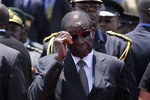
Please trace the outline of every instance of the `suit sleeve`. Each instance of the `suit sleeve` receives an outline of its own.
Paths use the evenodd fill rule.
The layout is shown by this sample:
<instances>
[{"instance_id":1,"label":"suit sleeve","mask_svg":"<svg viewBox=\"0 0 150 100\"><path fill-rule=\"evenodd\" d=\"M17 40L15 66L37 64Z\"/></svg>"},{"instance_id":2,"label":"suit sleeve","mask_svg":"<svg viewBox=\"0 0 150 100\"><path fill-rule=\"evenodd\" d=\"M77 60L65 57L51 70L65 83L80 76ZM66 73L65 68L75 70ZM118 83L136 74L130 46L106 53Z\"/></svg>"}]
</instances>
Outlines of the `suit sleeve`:
<instances>
[{"instance_id":1,"label":"suit sleeve","mask_svg":"<svg viewBox=\"0 0 150 100\"><path fill-rule=\"evenodd\" d=\"M37 76L29 88L29 99L32 100L55 100L54 96L55 88L56 90L56 85L58 81L61 71L62 73L63 65L58 62L57 61L53 59L49 59L49 63L41 74ZM42 64L41 62L40 64Z\"/></svg>"},{"instance_id":2,"label":"suit sleeve","mask_svg":"<svg viewBox=\"0 0 150 100\"><path fill-rule=\"evenodd\" d=\"M126 71L127 70L124 63L123 62L120 72L120 77L118 82L117 95L115 100L132 100L131 95L131 94L127 85L127 79L125 78L128 78L124 75L127 74Z\"/></svg>"},{"instance_id":3,"label":"suit sleeve","mask_svg":"<svg viewBox=\"0 0 150 100\"><path fill-rule=\"evenodd\" d=\"M20 60L21 59L19 54L15 56L13 60L11 66L6 65L8 66L7 69L7 73L5 74L9 75L8 78L9 79L8 81L6 78L8 77L6 75L5 78L6 79L7 81L8 82L4 85L7 85L6 90L8 90L7 93L8 94L7 97L8 99L6 100L27 100L27 88L24 75L21 67ZM5 62L5 64L9 63L11 62Z\"/></svg>"}]
</instances>

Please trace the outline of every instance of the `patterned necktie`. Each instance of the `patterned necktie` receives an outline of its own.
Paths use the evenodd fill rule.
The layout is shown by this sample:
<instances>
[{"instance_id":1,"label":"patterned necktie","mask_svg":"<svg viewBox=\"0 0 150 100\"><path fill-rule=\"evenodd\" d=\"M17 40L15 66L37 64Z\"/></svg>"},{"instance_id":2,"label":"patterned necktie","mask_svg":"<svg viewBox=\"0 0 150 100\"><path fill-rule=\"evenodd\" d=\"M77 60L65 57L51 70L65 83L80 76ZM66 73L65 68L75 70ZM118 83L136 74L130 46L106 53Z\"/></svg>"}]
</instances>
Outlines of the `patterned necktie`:
<instances>
[{"instance_id":1,"label":"patterned necktie","mask_svg":"<svg viewBox=\"0 0 150 100\"><path fill-rule=\"evenodd\" d=\"M54 3L55 5L55 0L44 0L45 10L45 14L48 20L51 20L53 11Z\"/></svg>"},{"instance_id":2,"label":"patterned necktie","mask_svg":"<svg viewBox=\"0 0 150 100\"><path fill-rule=\"evenodd\" d=\"M82 60L81 60L77 63L80 67L79 72L80 79L85 92L86 96L89 94L89 90L88 81L86 73L84 69L84 66L87 64Z\"/></svg>"}]
</instances>

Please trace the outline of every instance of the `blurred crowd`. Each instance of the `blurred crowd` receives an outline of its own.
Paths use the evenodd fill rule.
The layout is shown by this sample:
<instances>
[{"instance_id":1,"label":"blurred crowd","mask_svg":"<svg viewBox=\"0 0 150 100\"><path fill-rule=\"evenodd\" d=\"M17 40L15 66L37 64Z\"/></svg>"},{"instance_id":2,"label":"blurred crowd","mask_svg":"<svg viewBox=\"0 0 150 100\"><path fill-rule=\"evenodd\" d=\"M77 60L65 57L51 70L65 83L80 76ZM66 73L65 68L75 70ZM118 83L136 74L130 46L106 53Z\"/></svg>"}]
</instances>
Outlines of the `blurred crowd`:
<instances>
[{"instance_id":1,"label":"blurred crowd","mask_svg":"<svg viewBox=\"0 0 150 100\"><path fill-rule=\"evenodd\" d=\"M60 31L60 25L62 17L68 12L70 11L69 8L70 8L69 4L67 0L2 0L2 3L6 5L8 7L16 7L23 11L24 12L33 16L34 17L34 21L32 23L28 36L31 40L35 42L42 43L43 39L48 36L52 33L59 31ZM133 16L137 17L138 15L137 8L137 4L138 0L116 0L116 2L118 2L124 8L124 12L132 16ZM49 5L52 11L50 15L51 16L50 20L47 16L47 10L49 7ZM127 16L126 20L128 18ZM132 20L130 19L129 19L130 21ZM133 17L132 19L134 20Z\"/></svg>"}]
</instances>

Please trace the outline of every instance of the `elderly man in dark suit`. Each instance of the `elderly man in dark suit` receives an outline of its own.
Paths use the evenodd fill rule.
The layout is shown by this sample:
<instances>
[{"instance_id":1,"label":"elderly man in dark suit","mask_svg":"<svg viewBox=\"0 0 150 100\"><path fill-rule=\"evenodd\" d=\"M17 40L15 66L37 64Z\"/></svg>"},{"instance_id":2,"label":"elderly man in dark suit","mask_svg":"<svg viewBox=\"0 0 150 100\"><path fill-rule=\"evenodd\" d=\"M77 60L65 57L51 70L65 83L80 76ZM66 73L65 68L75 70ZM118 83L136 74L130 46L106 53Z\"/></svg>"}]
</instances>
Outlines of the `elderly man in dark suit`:
<instances>
[{"instance_id":1,"label":"elderly man in dark suit","mask_svg":"<svg viewBox=\"0 0 150 100\"><path fill-rule=\"evenodd\" d=\"M9 20L9 17L14 17L12 13L12 16L9 16L8 8L4 5L0 3L0 43L1 43L18 51L21 53L22 62L21 65L22 65L21 67L24 74L25 79L26 89L28 88L32 80L31 66L31 62L29 54L27 50L22 43L15 39L9 34L6 32L6 28L8 24Z\"/></svg>"},{"instance_id":2,"label":"elderly man in dark suit","mask_svg":"<svg viewBox=\"0 0 150 100\"><path fill-rule=\"evenodd\" d=\"M21 58L20 53L16 50L9 47L7 47L2 44L0 44L0 100L27 100L27 90L25 82L25 78L23 72L21 68L22 67L21 64Z\"/></svg>"},{"instance_id":3,"label":"elderly man in dark suit","mask_svg":"<svg viewBox=\"0 0 150 100\"><path fill-rule=\"evenodd\" d=\"M96 52L93 48L93 44L94 32L92 21L88 15L84 12L80 11L74 11L65 15L62 20L61 27L64 31L60 31L54 39L54 43L56 47L56 53L42 58L40 62L41 67L46 67L43 73L36 77L36 78L32 84L29 89L29 96L30 100L49 100L47 99L54 100L96 100L131 100L131 95L128 89L126 82L126 76L125 78L126 71L124 63L119 60L115 57L108 55ZM68 50L65 49L68 47Z\"/></svg>"}]
</instances>

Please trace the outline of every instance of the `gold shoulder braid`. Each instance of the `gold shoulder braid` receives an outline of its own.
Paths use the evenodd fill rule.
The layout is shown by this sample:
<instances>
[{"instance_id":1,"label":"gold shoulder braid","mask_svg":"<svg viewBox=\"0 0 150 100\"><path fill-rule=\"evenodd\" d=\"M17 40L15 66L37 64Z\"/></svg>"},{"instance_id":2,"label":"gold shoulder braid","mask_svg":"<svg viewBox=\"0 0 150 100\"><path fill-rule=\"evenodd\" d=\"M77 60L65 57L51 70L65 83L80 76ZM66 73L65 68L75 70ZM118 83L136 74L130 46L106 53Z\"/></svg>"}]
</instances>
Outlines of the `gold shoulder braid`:
<instances>
[{"instance_id":1,"label":"gold shoulder braid","mask_svg":"<svg viewBox=\"0 0 150 100\"><path fill-rule=\"evenodd\" d=\"M119 58L121 61L125 61L124 60L126 57L128 53L132 43L131 39L127 37L122 34L111 31L107 31L106 33L110 35L116 36L125 40L126 42L127 40L127 44L126 47L124 51Z\"/></svg>"},{"instance_id":2,"label":"gold shoulder braid","mask_svg":"<svg viewBox=\"0 0 150 100\"><path fill-rule=\"evenodd\" d=\"M59 33L51 33L51 35L46 37L43 39L43 43L48 41L53 37L54 37Z\"/></svg>"},{"instance_id":3,"label":"gold shoulder braid","mask_svg":"<svg viewBox=\"0 0 150 100\"><path fill-rule=\"evenodd\" d=\"M51 35L43 39L43 43L49 41L47 49L47 55L54 53L54 46L53 41L55 37L58 33L52 33Z\"/></svg>"}]
</instances>

